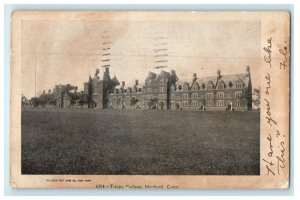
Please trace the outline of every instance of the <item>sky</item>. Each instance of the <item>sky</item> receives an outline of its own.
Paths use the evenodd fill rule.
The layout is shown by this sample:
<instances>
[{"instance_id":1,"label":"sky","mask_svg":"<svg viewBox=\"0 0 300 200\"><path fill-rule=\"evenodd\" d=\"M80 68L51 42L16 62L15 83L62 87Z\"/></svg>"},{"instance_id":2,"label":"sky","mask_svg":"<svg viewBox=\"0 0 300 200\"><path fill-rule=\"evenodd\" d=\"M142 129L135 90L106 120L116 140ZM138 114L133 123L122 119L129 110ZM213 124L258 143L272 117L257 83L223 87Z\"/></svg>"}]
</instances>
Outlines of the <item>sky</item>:
<instances>
[{"instance_id":1,"label":"sky","mask_svg":"<svg viewBox=\"0 0 300 200\"><path fill-rule=\"evenodd\" d=\"M261 51L260 36L261 32L260 21L219 20L215 21L196 20L168 21L129 21L125 19L116 21L66 20L31 20L23 21L22 30L22 93L27 97L32 97L44 90L53 89L56 84L70 84L78 86L79 90L83 90L83 83L88 80L89 73L93 76L96 68L100 68L100 77L104 76L102 64L110 64L111 77L115 74L119 81L125 81L127 86L132 86L137 78L142 85L149 71L159 73L160 69L155 69L160 53L154 51L158 49L165 49L166 56L161 58L167 66L166 71L175 70L179 79L183 81L192 79L193 73L197 73L197 77L215 76L219 68L222 74L246 73L246 66L250 66L253 87L259 87L260 67L260 55ZM104 53L111 53L105 57ZM104 63L104 59L111 59Z\"/></svg>"}]
</instances>

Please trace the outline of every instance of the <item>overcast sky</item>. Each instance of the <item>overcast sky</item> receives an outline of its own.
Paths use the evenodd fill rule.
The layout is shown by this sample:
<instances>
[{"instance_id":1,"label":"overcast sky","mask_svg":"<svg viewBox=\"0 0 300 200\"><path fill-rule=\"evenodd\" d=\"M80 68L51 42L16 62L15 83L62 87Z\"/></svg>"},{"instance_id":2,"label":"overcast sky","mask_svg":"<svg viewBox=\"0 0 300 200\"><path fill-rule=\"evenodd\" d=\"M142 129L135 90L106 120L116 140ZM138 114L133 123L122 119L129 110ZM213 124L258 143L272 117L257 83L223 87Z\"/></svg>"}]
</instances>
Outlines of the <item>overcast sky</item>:
<instances>
[{"instance_id":1,"label":"overcast sky","mask_svg":"<svg viewBox=\"0 0 300 200\"><path fill-rule=\"evenodd\" d=\"M160 72L152 67L158 66L153 62L157 61L155 49L166 47L168 56L163 59L168 61L166 70L175 69L180 80L187 80L192 79L192 74L197 73L198 77L215 76L219 68L223 74L245 73L245 66L250 65L254 87L259 86L258 79L260 72L260 21L254 21L130 21L81 21L77 20L61 21L36 21L24 21L22 33L22 93L29 98L35 95L35 82L38 93L43 90L53 89L56 84L65 84L69 83L83 89L83 82L87 81L89 73L93 75L96 68L100 68L100 78L103 74L102 59L111 59L104 64L110 64L111 76L116 75L120 82L124 80L127 86L132 86L137 78L143 84L149 71ZM111 48L109 52L111 56L103 57L103 48ZM108 41L112 44L102 44ZM35 68L37 77L35 81Z\"/></svg>"}]
</instances>

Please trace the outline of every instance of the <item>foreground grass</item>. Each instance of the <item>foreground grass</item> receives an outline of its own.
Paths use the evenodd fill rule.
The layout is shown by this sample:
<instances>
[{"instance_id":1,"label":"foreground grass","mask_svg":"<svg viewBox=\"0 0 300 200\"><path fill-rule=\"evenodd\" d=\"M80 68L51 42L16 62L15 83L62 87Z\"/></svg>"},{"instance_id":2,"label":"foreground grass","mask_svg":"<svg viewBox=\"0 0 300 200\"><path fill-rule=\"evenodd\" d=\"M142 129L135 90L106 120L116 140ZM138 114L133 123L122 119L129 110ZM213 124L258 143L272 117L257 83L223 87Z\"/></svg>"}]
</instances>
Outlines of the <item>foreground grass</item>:
<instances>
[{"instance_id":1,"label":"foreground grass","mask_svg":"<svg viewBox=\"0 0 300 200\"><path fill-rule=\"evenodd\" d=\"M118 174L185 175L258 175L260 171L259 162L260 158L259 149L259 131L259 113L249 112L192 112L180 111L106 110L36 110L22 111L22 173L27 174Z\"/></svg>"}]
</instances>

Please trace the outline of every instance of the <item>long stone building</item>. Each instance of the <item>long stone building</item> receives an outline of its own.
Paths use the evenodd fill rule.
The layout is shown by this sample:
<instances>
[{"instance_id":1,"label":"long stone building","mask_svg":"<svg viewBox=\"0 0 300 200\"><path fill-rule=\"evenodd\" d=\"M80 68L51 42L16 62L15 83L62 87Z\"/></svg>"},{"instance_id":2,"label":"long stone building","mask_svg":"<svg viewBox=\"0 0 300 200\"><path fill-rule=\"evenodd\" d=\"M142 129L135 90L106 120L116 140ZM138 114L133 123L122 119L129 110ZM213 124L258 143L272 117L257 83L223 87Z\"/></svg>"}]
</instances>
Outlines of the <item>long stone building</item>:
<instances>
[{"instance_id":1,"label":"long stone building","mask_svg":"<svg viewBox=\"0 0 300 200\"><path fill-rule=\"evenodd\" d=\"M102 78L99 77L99 70L97 70L93 78L89 75L89 80L84 83L84 92L87 102L83 107L99 109L134 109L187 110L198 110L202 111L207 110L232 110L243 111L252 109L252 88L250 68L248 65L244 73L240 74L223 75L218 69L216 76L208 77L198 77L195 72L190 81L180 81L174 70L169 72L162 70L157 74L150 71L142 85L137 79L133 86L126 86L124 80L121 85L115 75L112 79L110 76L109 68L106 67ZM71 97L65 92L67 85L57 85L54 90L54 94L57 94L57 107L69 107L71 104Z\"/></svg>"},{"instance_id":2,"label":"long stone building","mask_svg":"<svg viewBox=\"0 0 300 200\"><path fill-rule=\"evenodd\" d=\"M193 78L189 81L181 82L177 76L174 70L167 72L163 70L158 74L149 72L143 85L139 84L138 79L133 86L126 86L124 81L121 86L115 75L111 80L108 67L107 67L101 80L96 73L94 78L89 77L89 81L84 84L84 91L89 97L89 107L102 109L106 108L115 109L156 109L165 110L169 109L174 110L198 110L202 111L207 110L236 110L243 111L252 109L252 89L250 67L247 65L245 73L241 74L223 75L219 69L216 76L208 77L197 77L197 74L193 74Z\"/></svg>"}]
</instances>

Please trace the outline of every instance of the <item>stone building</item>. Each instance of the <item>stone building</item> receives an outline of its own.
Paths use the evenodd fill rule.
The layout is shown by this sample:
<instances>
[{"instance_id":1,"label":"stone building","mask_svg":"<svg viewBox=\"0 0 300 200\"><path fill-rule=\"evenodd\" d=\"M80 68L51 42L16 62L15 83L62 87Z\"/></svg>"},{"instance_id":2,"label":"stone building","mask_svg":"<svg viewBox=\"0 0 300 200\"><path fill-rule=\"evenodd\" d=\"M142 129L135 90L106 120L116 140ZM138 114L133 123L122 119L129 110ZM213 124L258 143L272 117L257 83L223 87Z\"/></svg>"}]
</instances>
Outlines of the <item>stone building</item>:
<instances>
[{"instance_id":1,"label":"stone building","mask_svg":"<svg viewBox=\"0 0 300 200\"><path fill-rule=\"evenodd\" d=\"M53 90L54 97L55 99L55 103L56 107L58 107L65 108L70 106L71 104L71 97L68 93L67 91L68 85L63 85L59 84L61 85L56 85L54 89Z\"/></svg>"},{"instance_id":2,"label":"stone building","mask_svg":"<svg viewBox=\"0 0 300 200\"><path fill-rule=\"evenodd\" d=\"M122 86L118 87L114 84L109 93L105 92L108 96L108 107L118 109L159 109L164 110L168 109L175 110L198 110L202 111L207 110L237 110L243 111L252 109L252 85L251 80L250 67L246 66L246 72L242 74L222 75L220 70L218 70L217 75L212 77L202 77L198 78L195 72L191 81L180 82L174 70L172 69L170 73L163 70L158 74L149 71L143 86L139 86L137 81L133 87L125 87L125 82L122 83Z\"/></svg>"},{"instance_id":3,"label":"stone building","mask_svg":"<svg viewBox=\"0 0 300 200\"><path fill-rule=\"evenodd\" d=\"M89 81L84 83L84 92L87 96L88 102L88 108L91 108L104 109L109 107L109 94L113 92L115 87L120 84L116 77L114 76L111 80L109 69L110 68L106 67L102 79L100 79L99 75L98 77L99 71L97 68L93 79L89 74Z\"/></svg>"}]
</instances>

